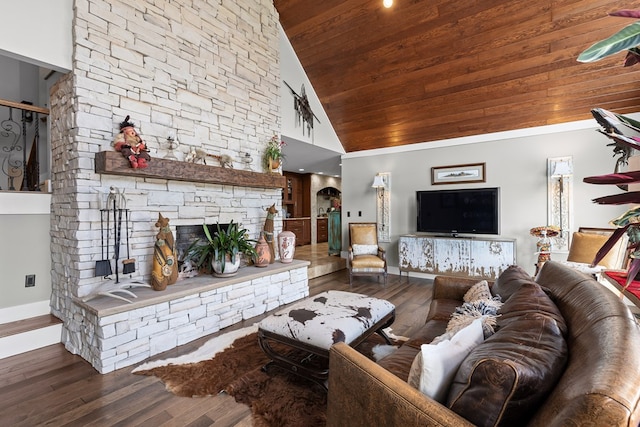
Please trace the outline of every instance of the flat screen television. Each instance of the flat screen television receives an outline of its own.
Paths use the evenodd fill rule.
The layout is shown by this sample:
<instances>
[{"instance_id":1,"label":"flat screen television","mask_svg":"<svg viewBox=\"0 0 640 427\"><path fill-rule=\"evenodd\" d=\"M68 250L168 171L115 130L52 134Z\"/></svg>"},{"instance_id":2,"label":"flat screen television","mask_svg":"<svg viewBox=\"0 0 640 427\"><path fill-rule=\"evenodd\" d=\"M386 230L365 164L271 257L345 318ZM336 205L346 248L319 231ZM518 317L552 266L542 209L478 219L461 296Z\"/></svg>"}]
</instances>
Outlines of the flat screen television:
<instances>
[{"instance_id":1,"label":"flat screen television","mask_svg":"<svg viewBox=\"0 0 640 427\"><path fill-rule=\"evenodd\" d=\"M416 191L417 203L417 232L444 233L451 235L462 234L499 234L499 188L482 188L478 189L465 189L422 191Z\"/></svg>"}]
</instances>

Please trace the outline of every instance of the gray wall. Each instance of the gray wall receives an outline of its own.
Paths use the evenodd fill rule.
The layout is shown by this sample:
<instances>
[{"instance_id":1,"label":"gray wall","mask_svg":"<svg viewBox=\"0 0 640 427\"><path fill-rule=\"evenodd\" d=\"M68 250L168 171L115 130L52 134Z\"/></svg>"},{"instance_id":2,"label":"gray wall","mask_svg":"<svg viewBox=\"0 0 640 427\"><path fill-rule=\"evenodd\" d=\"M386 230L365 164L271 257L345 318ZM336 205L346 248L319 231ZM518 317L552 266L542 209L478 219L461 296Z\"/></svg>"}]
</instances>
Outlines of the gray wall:
<instances>
[{"instance_id":1,"label":"gray wall","mask_svg":"<svg viewBox=\"0 0 640 427\"><path fill-rule=\"evenodd\" d=\"M574 232L579 226L608 227L608 222L626 210L626 206L605 206L592 203L592 198L620 192L615 186L599 186L582 183L582 177L611 173L615 163L612 149L606 146L608 139L595 131L597 125L594 120L592 129L567 131L431 149L365 156L361 152L343 157L343 207L342 211L343 229L343 245L348 245L347 222L376 221L375 200L375 189L370 187L377 172L391 172L391 243L383 244L388 249L388 260L391 271L397 272L398 261L397 244L399 235L416 232L416 215L415 192L421 190L472 187L501 187L501 237L517 238L517 262L533 274L535 270L535 238L529 235L529 228L547 224L547 158L573 155L574 168L573 215ZM486 162L486 183L431 186L431 167ZM566 259L566 254L553 254L552 259Z\"/></svg>"},{"instance_id":2,"label":"gray wall","mask_svg":"<svg viewBox=\"0 0 640 427\"><path fill-rule=\"evenodd\" d=\"M0 299L0 309L39 301L48 300L51 292L50 268L50 237L49 233L50 219L48 214L29 214L11 215L0 215L0 235L4 241L0 248L0 271L2 275L0 283L0 291L3 295ZM27 288L25 286L25 275L36 274L35 286Z\"/></svg>"}]
</instances>

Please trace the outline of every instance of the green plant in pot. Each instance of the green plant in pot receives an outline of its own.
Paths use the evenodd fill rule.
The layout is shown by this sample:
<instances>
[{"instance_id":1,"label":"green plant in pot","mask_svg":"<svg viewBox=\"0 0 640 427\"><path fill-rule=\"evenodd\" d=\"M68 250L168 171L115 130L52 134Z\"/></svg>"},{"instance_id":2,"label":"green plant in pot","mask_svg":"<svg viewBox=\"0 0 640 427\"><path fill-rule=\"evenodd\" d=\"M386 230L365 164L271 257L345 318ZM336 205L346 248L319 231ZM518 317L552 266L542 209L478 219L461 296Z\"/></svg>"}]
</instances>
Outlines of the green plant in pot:
<instances>
[{"instance_id":1,"label":"green plant in pot","mask_svg":"<svg viewBox=\"0 0 640 427\"><path fill-rule=\"evenodd\" d=\"M256 241L248 238L248 230L231 221L226 229L220 227L219 222L217 225L217 231L212 234L206 224L202 224L207 240L203 245L199 240L192 243L187 250L187 259L194 261L198 269L213 270L214 275L221 277L229 277L237 274L240 262L241 255L245 255L252 260L257 256L254 246Z\"/></svg>"},{"instance_id":2,"label":"green plant in pot","mask_svg":"<svg viewBox=\"0 0 640 427\"><path fill-rule=\"evenodd\" d=\"M283 146L284 148L285 143L279 139L275 134L268 142L264 154L263 159L263 163L265 167L269 170L273 170L278 168L285 157L284 153L282 151Z\"/></svg>"}]
</instances>

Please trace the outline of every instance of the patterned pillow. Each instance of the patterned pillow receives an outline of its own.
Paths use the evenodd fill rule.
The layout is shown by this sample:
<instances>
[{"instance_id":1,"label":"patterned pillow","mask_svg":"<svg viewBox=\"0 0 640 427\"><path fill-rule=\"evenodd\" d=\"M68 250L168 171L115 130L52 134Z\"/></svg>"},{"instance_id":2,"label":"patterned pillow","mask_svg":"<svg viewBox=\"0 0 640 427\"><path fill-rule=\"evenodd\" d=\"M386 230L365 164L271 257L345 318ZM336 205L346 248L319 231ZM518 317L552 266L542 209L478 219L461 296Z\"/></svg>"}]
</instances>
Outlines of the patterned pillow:
<instances>
[{"instance_id":1,"label":"patterned pillow","mask_svg":"<svg viewBox=\"0 0 640 427\"><path fill-rule=\"evenodd\" d=\"M353 254L354 256L365 255L377 255L378 250L378 246L376 245L371 245L353 244L352 247Z\"/></svg>"},{"instance_id":2,"label":"patterned pillow","mask_svg":"<svg viewBox=\"0 0 640 427\"><path fill-rule=\"evenodd\" d=\"M451 317L446 329L446 333L453 335L477 319L481 319L484 336L485 339L494 334L496 324L498 307L502 303L494 300L479 300L472 302L466 302L455 310Z\"/></svg>"},{"instance_id":3,"label":"patterned pillow","mask_svg":"<svg viewBox=\"0 0 640 427\"><path fill-rule=\"evenodd\" d=\"M471 302L479 300L487 299L491 299L492 295L490 289L486 280L482 280L474 285L467 291L463 297L463 302Z\"/></svg>"}]
</instances>

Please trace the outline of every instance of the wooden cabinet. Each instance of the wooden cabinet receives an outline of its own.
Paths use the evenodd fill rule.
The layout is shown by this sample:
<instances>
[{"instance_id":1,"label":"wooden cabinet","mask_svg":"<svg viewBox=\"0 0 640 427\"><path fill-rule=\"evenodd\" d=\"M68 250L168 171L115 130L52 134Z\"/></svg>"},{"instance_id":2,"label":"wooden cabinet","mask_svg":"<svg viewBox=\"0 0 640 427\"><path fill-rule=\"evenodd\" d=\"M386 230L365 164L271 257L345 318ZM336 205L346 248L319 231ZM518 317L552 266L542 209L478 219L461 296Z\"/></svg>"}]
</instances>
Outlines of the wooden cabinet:
<instances>
[{"instance_id":1,"label":"wooden cabinet","mask_svg":"<svg viewBox=\"0 0 640 427\"><path fill-rule=\"evenodd\" d=\"M293 232L296 236L296 246L306 245L311 243L311 222L310 218L301 218L299 219L285 219L283 222L283 228L285 231L289 231Z\"/></svg>"},{"instance_id":2,"label":"wooden cabinet","mask_svg":"<svg viewBox=\"0 0 640 427\"><path fill-rule=\"evenodd\" d=\"M288 172L285 172L284 175L286 182L283 192L283 200L282 198L283 207L288 213L290 218L310 217L310 180L308 176L300 174Z\"/></svg>"},{"instance_id":3,"label":"wooden cabinet","mask_svg":"<svg viewBox=\"0 0 640 427\"><path fill-rule=\"evenodd\" d=\"M323 243L328 241L328 219L327 217L317 218L317 243Z\"/></svg>"},{"instance_id":4,"label":"wooden cabinet","mask_svg":"<svg viewBox=\"0 0 640 427\"><path fill-rule=\"evenodd\" d=\"M433 274L482 278L490 280L494 280L511 265L516 264L516 243L514 239L475 237L471 238L458 238L442 236L424 235L402 235L399 240L399 273L412 271Z\"/></svg>"}]
</instances>

